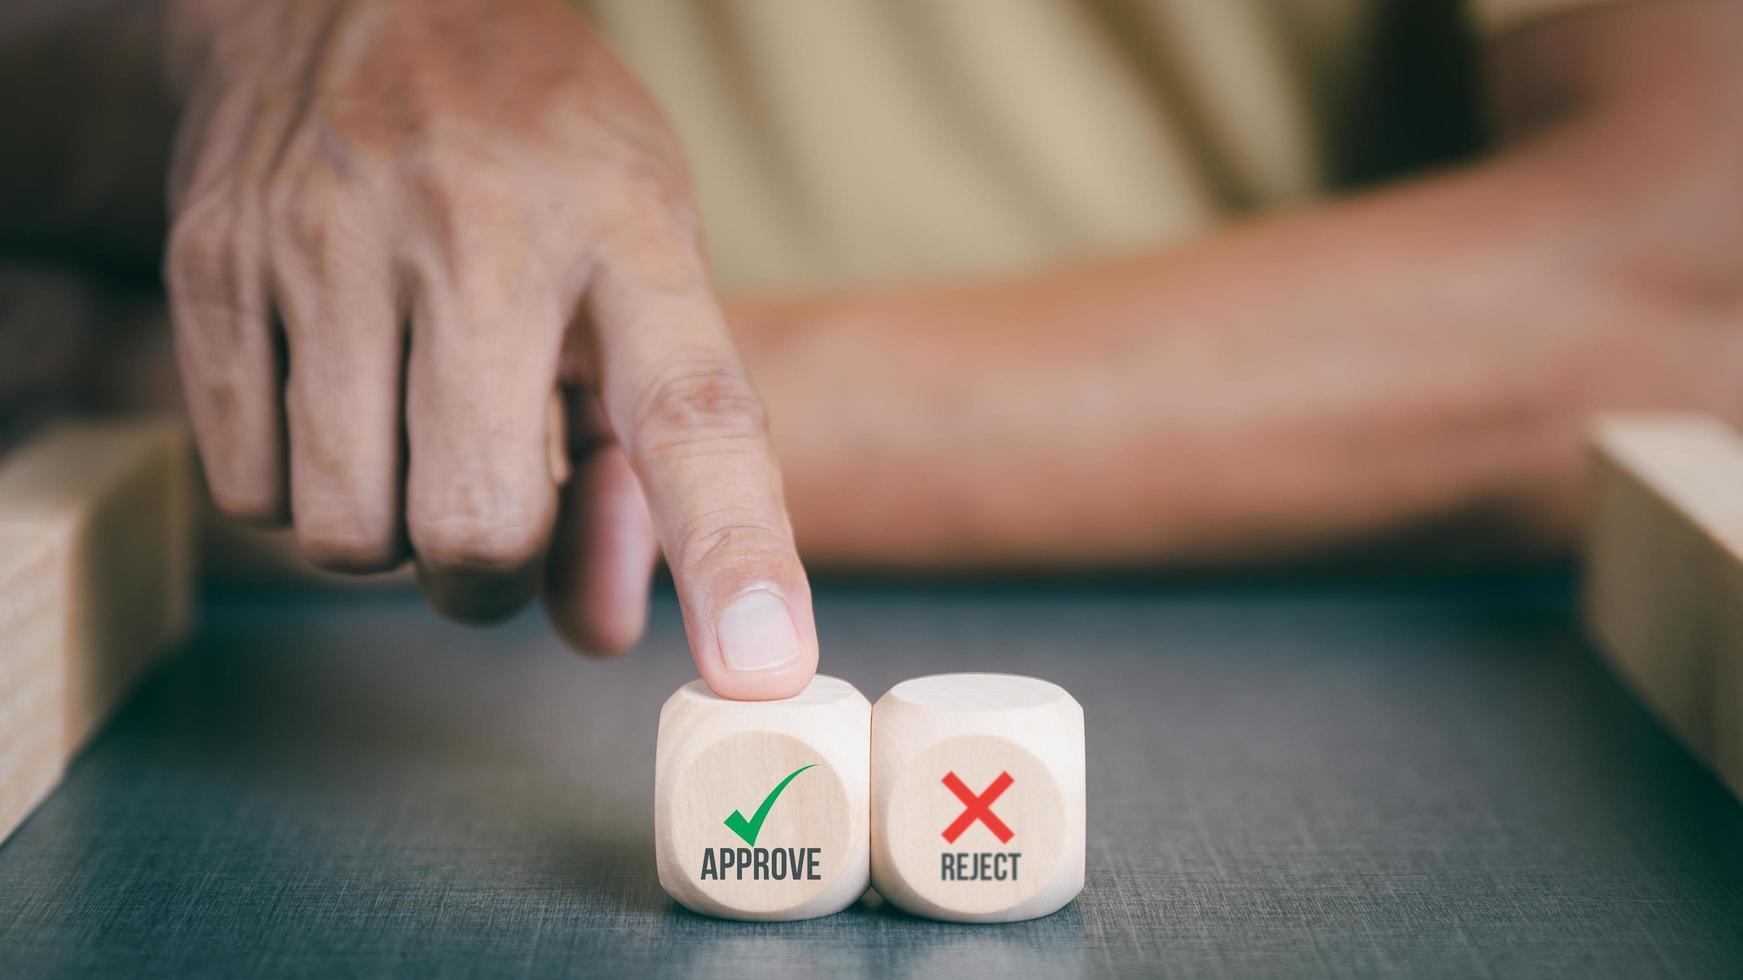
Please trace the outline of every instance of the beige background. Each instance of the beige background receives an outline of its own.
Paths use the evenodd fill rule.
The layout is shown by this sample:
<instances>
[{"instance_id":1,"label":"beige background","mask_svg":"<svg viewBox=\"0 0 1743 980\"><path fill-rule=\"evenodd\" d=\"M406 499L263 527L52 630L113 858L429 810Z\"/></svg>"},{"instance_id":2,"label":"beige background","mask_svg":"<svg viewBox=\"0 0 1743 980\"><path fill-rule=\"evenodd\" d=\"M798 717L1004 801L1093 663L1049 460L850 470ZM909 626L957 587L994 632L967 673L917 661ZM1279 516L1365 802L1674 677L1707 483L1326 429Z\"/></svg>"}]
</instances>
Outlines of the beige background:
<instances>
[{"instance_id":1,"label":"beige background","mask_svg":"<svg viewBox=\"0 0 1743 980\"><path fill-rule=\"evenodd\" d=\"M1243 212L1298 204L1331 188L1443 156L1469 145L1476 86L1468 62L1482 37L1590 0L1212 0L577 0L649 84L678 127L692 158L718 276L726 288L807 289L1013 273L1068 259L1187 240Z\"/></svg>"}]
</instances>

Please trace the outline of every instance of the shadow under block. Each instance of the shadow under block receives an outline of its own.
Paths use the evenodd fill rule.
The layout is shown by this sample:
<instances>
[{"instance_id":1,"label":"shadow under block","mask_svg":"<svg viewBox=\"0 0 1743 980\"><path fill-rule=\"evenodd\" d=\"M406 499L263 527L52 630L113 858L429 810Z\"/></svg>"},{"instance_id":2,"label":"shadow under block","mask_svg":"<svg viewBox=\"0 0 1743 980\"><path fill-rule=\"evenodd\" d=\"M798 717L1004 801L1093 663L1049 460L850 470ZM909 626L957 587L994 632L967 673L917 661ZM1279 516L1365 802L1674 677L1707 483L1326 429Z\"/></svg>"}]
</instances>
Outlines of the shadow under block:
<instances>
[{"instance_id":1,"label":"shadow under block","mask_svg":"<svg viewBox=\"0 0 1743 980\"><path fill-rule=\"evenodd\" d=\"M1715 768L1735 793L1743 797L1743 438L1717 420L1697 415L1618 416L1600 423L1594 437L1596 462L1587 553L1584 605L1587 626L1600 648L1652 709L1696 755Z\"/></svg>"},{"instance_id":2,"label":"shadow under block","mask_svg":"<svg viewBox=\"0 0 1743 980\"><path fill-rule=\"evenodd\" d=\"M956 674L918 678L897 684L875 704L872 720L872 879L881 897L908 912L932 918L968 922L1009 922L1047 915L1065 906L1082 890L1085 864L1085 752L1083 711L1064 689L1039 679L997 674Z\"/></svg>"},{"instance_id":3,"label":"shadow under block","mask_svg":"<svg viewBox=\"0 0 1743 980\"><path fill-rule=\"evenodd\" d=\"M801 920L837 912L859 899L869 885L870 704L858 690L838 679L818 674L798 696L780 701L744 702L720 699L701 680L685 685L668 699L661 711L656 756L655 819L656 856L659 881L670 897L694 911L718 917L753 920Z\"/></svg>"},{"instance_id":4,"label":"shadow under block","mask_svg":"<svg viewBox=\"0 0 1743 980\"><path fill-rule=\"evenodd\" d=\"M182 429L164 422L56 426L0 459L0 841L53 789L68 763L155 656L170 647L187 629L191 598L194 516L190 446Z\"/></svg>"}]
</instances>

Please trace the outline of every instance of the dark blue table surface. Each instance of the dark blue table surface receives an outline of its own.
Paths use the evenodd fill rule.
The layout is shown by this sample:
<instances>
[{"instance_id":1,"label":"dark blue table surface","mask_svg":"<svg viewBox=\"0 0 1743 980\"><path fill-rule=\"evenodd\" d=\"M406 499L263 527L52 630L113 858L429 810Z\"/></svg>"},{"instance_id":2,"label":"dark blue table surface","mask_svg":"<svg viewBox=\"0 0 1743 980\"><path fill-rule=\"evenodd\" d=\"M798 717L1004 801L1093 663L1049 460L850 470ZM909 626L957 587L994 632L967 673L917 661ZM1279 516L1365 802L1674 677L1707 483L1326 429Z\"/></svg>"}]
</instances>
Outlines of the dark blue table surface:
<instances>
[{"instance_id":1,"label":"dark blue table surface","mask_svg":"<svg viewBox=\"0 0 1743 980\"><path fill-rule=\"evenodd\" d=\"M441 624L409 596L210 600L196 639L145 684L54 794L0 850L0 976L405 976L586 975L1051 977L1077 975L1743 976L1743 809L1642 711L1579 637L1565 582L1476 580L1402 585L823 586L817 594L826 668L874 697L905 676L964 669L1030 673L1063 683L1085 706L1089 735L1089 880L1078 902L1048 919L1002 926L961 926L914 919L869 899L839 916L795 924L741 924L702 919L671 904L655 882L651 840L652 766L657 708L691 673L671 602L662 599L644 648L618 663L583 662L562 651L535 613L492 631Z\"/></svg>"}]
</instances>

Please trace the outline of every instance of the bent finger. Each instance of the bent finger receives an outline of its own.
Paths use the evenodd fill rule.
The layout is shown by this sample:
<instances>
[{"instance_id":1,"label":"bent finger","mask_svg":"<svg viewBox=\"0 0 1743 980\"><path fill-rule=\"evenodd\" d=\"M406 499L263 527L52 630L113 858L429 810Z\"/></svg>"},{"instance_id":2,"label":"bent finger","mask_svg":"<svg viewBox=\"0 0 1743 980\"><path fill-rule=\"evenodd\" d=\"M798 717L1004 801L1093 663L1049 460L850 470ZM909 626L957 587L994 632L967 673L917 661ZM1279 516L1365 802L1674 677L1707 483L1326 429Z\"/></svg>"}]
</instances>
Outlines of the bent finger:
<instances>
[{"instance_id":1,"label":"bent finger","mask_svg":"<svg viewBox=\"0 0 1743 980\"><path fill-rule=\"evenodd\" d=\"M548 449L548 398L554 384L557 347L565 318L552 293L516 270L513 258L483 259L421 268L408 358L405 413L408 454L405 509L408 533L425 593L438 611L460 620L478 622L497 620L518 610L536 591L542 558L555 513L556 496ZM462 274L458 281L447 280L450 268Z\"/></svg>"},{"instance_id":2,"label":"bent finger","mask_svg":"<svg viewBox=\"0 0 1743 980\"><path fill-rule=\"evenodd\" d=\"M544 598L550 620L561 635L580 652L610 656L627 650L637 642L645 629L650 579L658 554L658 544L641 487L622 448L599 437L580 438L571 452L572 476L562 489L559 516L547 560ZM568 401L591 400L591 394L573 393Z\"/></svg>"},{"instance_id":3,"label":"bent finger","mask_svg":"<svg viewBox=\"0 0 1743 980\"><path fill-rule=\"evenodd\" d=\"M305 196L275 213L273 245L274 290L285 326L288 365L285 409L288 421L291 515L300 549L312 563L338 571L368 572L388 570L404 560L406 549L401 510L401 432L403 331L386 246L373 231L365 209Z\"/></svg>"},{"instance_id":4,"label":"bent finger","mask_svg":"<svg viewBox=\"0 0 1743 980\"><path fill-rule=\"evenodd\" d=\"M212 192L186 204L173 225L166 250L165 277L174 326L175 346L185 397L210 492L219 509L232 516L266 524L282 523L286 516L284 426L280 390L281 360L270 317L263 243L245 205L226 193Z\"/></svg>"}]
</instances>

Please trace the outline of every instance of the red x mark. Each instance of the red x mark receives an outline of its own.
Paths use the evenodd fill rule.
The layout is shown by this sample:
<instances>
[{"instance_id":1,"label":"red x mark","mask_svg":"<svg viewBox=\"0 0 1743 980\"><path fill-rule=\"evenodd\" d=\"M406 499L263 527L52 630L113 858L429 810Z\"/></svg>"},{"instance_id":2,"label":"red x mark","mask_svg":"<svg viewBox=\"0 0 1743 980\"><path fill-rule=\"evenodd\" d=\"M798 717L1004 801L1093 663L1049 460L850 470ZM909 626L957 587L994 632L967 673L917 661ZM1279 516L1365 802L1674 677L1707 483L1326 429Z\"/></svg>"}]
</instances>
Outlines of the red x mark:
<instances>
[{"instance_id":1,"label":"red x mark","mask_svg":"<svg viewBox=\"0 0 1743 980\"><path fill-rule=\"evenodd\" d=\"M1014 835L1013 831L990 810L990 805L1015 782L1008 772L1003 772L977 797L952 770L943 777L942 782L966 807L965 811L942 832L947 843L954 843L961 834L978 819L1002 842L1007 844Z\"/></svg>"}]
</instances>

